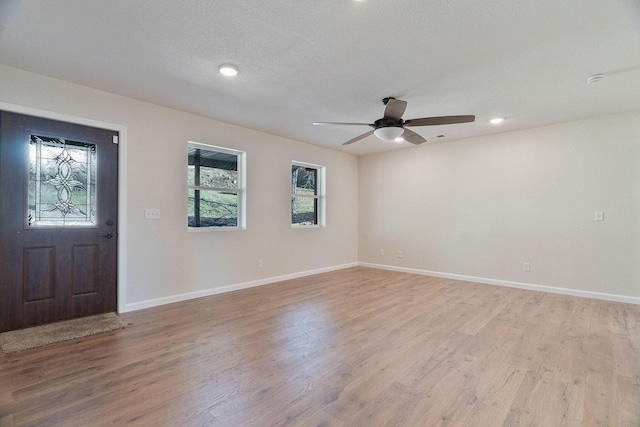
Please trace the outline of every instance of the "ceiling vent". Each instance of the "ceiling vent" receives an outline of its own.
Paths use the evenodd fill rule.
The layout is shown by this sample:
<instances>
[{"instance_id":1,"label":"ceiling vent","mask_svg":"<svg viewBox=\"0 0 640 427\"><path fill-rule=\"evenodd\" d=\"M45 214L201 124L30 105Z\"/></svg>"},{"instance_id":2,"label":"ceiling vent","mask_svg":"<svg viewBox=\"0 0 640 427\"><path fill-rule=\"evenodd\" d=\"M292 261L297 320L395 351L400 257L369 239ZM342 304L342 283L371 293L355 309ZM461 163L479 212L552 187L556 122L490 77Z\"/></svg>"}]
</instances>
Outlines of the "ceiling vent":
<instances>
[{"instance_id":1,"label":"ceiling vent","mask_svg":"<svg viewBox=\"0 0 640 427\"><path fill-rule=\"evenodd\" d=\"M449 136L446 134L439 134L437 135L433 135L426 138L428 142L429 141L433 141L446 138Z\"/></svg>"}]
</instances>

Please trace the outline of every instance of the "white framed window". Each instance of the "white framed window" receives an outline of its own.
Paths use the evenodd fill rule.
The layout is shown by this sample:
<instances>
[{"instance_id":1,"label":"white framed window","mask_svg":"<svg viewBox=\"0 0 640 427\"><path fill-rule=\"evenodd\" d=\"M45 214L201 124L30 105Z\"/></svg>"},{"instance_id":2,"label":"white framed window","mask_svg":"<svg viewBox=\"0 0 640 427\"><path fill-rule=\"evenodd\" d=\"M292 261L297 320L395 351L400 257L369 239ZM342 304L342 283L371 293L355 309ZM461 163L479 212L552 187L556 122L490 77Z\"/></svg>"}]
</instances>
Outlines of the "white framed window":
<instances>
[{"instance_id":1,"label":"white framed window","mask_svg":"<svg viewBox=\"0 0 640 427\"><path fill-rule=\"evenodd\" d=\"M316 227L325 226L325 178L326 172L324 166L317 165L296 161L292 161L291 189L291 221L292 227Z\"/></svg>"},{"instance_id":2,"label":"white framed window","mask_svg":"<svg viewBox=\"0 0 640 427\"><path fill-rule=\"evenodd\" d=\"M190 230L203 229L246 229L246 217L245 208L246 200L245 173L246 153L241 151L188 141L187 182L188 187L187 208L187 225Z\"/></svg>"}]
</instances>

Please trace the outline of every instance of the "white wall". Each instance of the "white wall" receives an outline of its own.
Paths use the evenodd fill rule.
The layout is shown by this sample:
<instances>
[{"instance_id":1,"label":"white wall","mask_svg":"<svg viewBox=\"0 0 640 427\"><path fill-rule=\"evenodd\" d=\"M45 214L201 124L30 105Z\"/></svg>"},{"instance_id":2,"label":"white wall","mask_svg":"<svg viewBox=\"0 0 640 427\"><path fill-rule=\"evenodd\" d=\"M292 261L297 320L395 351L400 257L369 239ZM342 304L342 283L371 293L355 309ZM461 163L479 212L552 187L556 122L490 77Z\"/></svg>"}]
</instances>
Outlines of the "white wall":
<instances>
[{"instance_id":1,"label":"white wall","mask_svg":"<svg viewBox=\"0 0 640 427\"><path fill-rule=\"evenodd\" d=\"M640 303L640 111L478 138L446 142L359 158L359 260L364 263L384 265L394 269L412 269L452 276L470 276L474 280L515 285L529 284L576 290L577 294L634 297L629 300ZM594 211L604 211L604 222L594 221ZM530 262L531 272L523 272L523 262ZM399 250L403 251L403 259L396 258Z\"/></svg>"},{"instance_id":2,"label":"white wall","mask_svg":"<svg viewBox=\"0 0 640 427\"><path fill-rule=\"evenodd\" d=\"M125 181L120 231L124 231L121 264L126 273L121 279L124 295L120 295L120 307L126 310L214 292L225 287L263 283L274 279L357 263L357 158L351 155L298 142L38 75L0 66L0 104L40 110L117 125L125 131L126 140L121 147ZM247 151L247 229L242 231L187 232L186 223L186 149L188 140ZM290 172L292 159L325 166L327 174L327 194L326 229L292 229L290 225ZM161 220L144 220L144 208L160 208ZM264 259L264 268L257 268L259 258Z\"/></svg>"},{"instance_id":3,"label":"white wall","mask_svg":"<svg viewBox=\"0 0 640 427\"><path fill-rule=\"evenodd\" d=\"M116 125L124 131L125 200L122 213L124 288L119 300L127 310L314 271L361 263L507 284L557 287L586 294L640 298L640 112L599 118L485 137L440 143L363 157L356 157L6 67L0 65L0 105L12 105ZM188 140L248 151L248 230L189 233L186 228L186 144ZM292 230L289 224L289 172L292 159L327 166L327 228ZM161 208L162 220L144 220L143 211L147 208ZM594 222L595 210L605 211L605 222ZM522 262L531 262L531 272L522 272ZM257 259L264 258L265 268L257 269ZM403 259L396 258L396 251L403 250Z\"/></svg>"}]
</instances>

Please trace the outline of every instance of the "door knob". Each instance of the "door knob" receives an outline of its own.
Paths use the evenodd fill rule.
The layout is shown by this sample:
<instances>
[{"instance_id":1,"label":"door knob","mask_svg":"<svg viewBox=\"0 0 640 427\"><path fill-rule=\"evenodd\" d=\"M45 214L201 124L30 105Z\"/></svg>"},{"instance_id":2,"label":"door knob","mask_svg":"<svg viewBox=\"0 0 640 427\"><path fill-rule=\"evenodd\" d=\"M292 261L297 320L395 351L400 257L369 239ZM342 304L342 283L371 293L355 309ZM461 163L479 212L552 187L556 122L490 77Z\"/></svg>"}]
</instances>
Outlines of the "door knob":
<instances>
[{"instance_id":1,"label":"door knob","mask_svg":"<svg viewBox=\"0 0 640 427\"><path fill-rule=\"evenodd\" d=\"M113 237L113 233L110 232L104 235L99 236L99 237L103 237L109 239L111 239Z\"/></svg>"}]
</instances>

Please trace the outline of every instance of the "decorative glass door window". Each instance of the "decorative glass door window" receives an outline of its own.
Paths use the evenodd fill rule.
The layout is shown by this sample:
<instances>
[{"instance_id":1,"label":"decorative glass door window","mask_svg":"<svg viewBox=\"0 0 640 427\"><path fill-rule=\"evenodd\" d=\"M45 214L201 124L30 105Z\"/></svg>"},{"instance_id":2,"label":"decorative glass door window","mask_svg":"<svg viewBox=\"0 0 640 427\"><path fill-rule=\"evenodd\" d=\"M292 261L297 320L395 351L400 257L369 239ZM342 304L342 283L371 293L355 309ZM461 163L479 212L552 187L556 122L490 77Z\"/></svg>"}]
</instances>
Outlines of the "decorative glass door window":
<instances>
[{"instance_id":1,"label":"decorative glass door window","mask_svg":"<svg viewBox=\"0 0 640 427\"><path fill-rule=\"evenodd\" d=\"M97 226L96 209L96 170L97 164L96 145L92 144L34 135L30 135L29 158L30 163L28 192L29 206L28 225L33 226Z\"/></svg>"}]
</instances>

